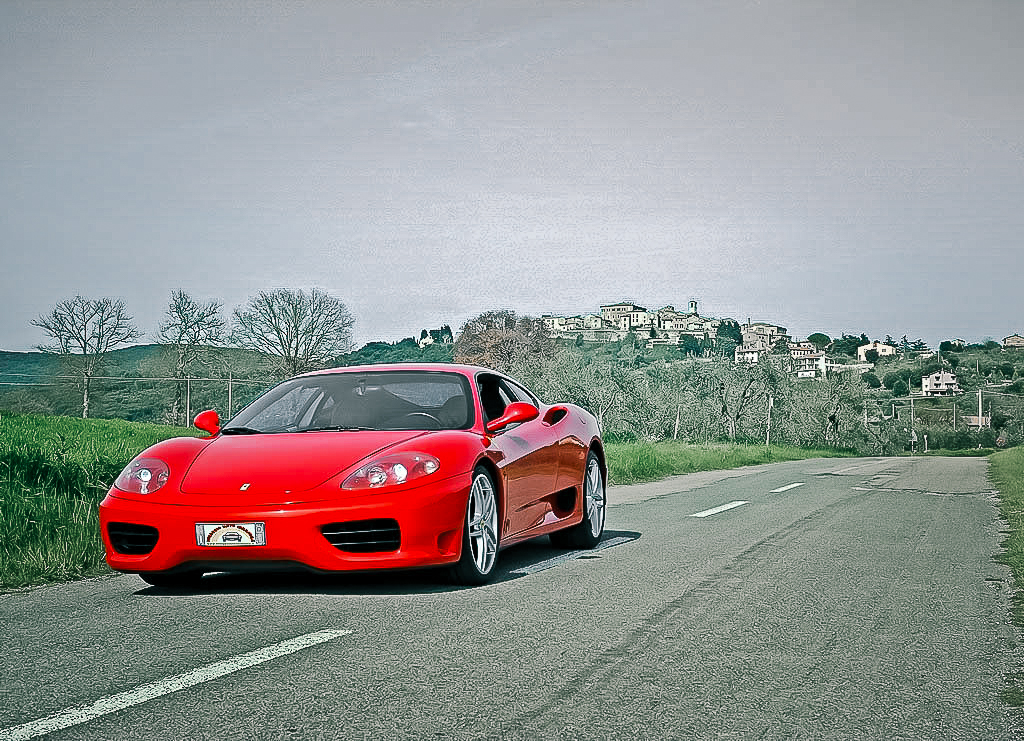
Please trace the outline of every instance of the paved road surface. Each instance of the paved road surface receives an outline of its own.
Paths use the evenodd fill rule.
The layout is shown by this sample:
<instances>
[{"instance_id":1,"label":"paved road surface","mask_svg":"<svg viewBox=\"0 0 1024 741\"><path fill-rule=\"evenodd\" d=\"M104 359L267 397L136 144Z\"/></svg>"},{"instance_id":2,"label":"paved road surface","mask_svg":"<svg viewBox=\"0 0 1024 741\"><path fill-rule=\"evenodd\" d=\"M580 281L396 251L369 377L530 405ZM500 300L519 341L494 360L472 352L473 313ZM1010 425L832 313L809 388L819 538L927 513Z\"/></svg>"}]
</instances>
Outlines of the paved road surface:
<instances>
[{"instance_id":1,"label":"paved road surface","mask_svg":"<svg viewBox=\"0 0 1024 741\"><path fill-rule=\"evenodd\" d=\"M998 699L1006 674L1024 669L1009 618L1009 571L992 560L1002 536L984 459L901 458L804 461L674 478L653 484L611 488L607 547L585 554L557 552L544 541L503 551L496 584L456 590L427 573L337 577L212 575L195 594L168 594L125 575L0 596L0 739L24 738L50 729L52 739L364 739L692 739L1021 739L1020 719Z\"/></svg>"}]
</instances>

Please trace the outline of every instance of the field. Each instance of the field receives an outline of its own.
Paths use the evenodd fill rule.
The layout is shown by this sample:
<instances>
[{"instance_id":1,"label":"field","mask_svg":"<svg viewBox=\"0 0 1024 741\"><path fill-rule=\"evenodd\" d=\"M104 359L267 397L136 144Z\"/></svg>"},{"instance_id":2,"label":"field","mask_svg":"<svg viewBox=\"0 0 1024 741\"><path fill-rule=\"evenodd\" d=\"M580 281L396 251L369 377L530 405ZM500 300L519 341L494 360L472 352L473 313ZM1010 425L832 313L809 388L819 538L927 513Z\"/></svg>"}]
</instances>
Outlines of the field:
<instances>
[{"instance_id":1,"label":"field","mask_svg":"<svg viewBox=\"0 0 1024 741\"><path fill-rule=\"evenodd\" d=\"M196 430L109 420L87 420L65 417L42 417L4 413L0 415L0 544L0 589L79 578L106 572L98 525L97 506L112 481L133 456L156 441L179 434L201 434Z\"/></svg>"}]
</instances>

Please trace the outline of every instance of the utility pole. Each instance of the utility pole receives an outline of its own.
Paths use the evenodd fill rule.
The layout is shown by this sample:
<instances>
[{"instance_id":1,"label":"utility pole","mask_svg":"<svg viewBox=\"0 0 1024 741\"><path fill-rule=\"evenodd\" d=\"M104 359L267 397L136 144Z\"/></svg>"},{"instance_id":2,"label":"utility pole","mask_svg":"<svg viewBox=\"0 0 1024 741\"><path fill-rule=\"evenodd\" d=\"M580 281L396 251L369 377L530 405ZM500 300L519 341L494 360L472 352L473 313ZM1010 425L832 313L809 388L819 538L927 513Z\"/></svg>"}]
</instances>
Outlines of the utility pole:
<instances>
[{"instance_id":1,"label":"utility pole","mask_svg":"<svg viewBox=\"0 0 1024 741\"><path fill-rule=\"evenodd\" d=\"M228 419L232 418L232 411L233 407L232 403L233 377L233 372L229 370L228 389Z\"/></svg>"},{"instance_id":2,"label":"utility pole","mask_svg":"<svg viewBox=\"0 0 1024 741\"><path fill-rule=\"evenodd\" d=\"M978 389L978 417L979 431L982 429L983 423L982 389Z\"/></svg>"},{"instance_id":3,"label":"utility pole","mask_svg":"<svg viewBox=\"0 0 1024 741\"><path fill-rule=\"evenodd\" d=\"M186 418L185 423L187 427L190 423L191 417L190 397L191 385L191 379L189 375L186 379Z\"/></svg>"},{"instance_id":4,"label":"utility pole","mask_svg":"<svg viewBox=\"0 0 1024 741\"><path fill-rule=\"evenodd\" d=\"M770 446L771 422L771 414L773 406L773 396L769 395L768 399L767 422L766 444L766 448Z\"/></svg>"},{"instance_id":5,"label":"utility pole","mask_svg":"<svg viewBox=\"0 0 1024 741\"><path fill-rule=\"evenodd\" d=\"M953 402L953 421L952 419L953 427L953 431L956 432L957 420L957 404L955 400Z\"/></svg>"}]
</instances>

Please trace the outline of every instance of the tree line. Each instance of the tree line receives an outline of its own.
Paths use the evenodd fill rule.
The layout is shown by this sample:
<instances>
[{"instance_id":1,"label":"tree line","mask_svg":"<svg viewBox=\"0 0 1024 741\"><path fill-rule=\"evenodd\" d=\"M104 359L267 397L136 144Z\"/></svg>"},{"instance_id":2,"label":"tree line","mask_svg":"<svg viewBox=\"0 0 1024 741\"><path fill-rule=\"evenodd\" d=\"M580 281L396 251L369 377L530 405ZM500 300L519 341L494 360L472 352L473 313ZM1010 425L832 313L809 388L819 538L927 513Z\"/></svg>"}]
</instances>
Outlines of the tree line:
<instances>
[{"instance_id":1,"label":"tree line","mask_svg":"<svg viewBox=\"0 0 1024 741\"><path fill-rule=\"evenodd\" d=\"M678 440L691 443L735 441L849 448L863 454L890 455L918 445L913 440L929 434L933 447L965 448L992 447L1000 439L1013 445L1024 435L1024 405L1007 398L1002 412L993 415L995 429L970 430L929 403L921 400L912 413L905 401L894 401L895 392L905 391L913 371L907 367L885 375L885 386L873 373L835 372L818 379L797 379L791 371L788 354L765 354L757 364L735 363L729 356L694 359L656 355L634 337L604 345L599 352L575 344L559 345L545 335L541 321L506 310L486 312L464 324L455 342L454 360L502 369L536 390L544 399L573 402L588 409L598 417L607 438L621 440ZM1005 359L981 368L992 379L1012 377L1015 366ZM861 337L843 334L841 352L857 354L855 343L866 344ZM943 361L933 360L915 369L918 374L958 362L952 355ZM810 339L825 346L833 342L821 334Z\"/></svg>"},{"instance_id":2,"label":"tree line","mask_svg":"<svg viewBox=\"0 0 1024 741\"><path fill-rule=\"evenodd\" d=\"M202 303L181 290L174 290L155 337L172 360L174 378L184 381L195 365L212 346L227 345L255 352L269 359L272 369L282 376L290 376L304 371L325 367L338 356L351 350L354 318L342 301L314 287L311 291L287 289L260 292L245 305L233 311L230 323L225 319L223 303L213 300ZM110 351L143 337L123 301L107 298L91 299L79 296L58 302L51 312L30 322L47 334L51 342L37 346L40 351L59 356L66 372L74 377L82 396L82 417L89 417L91 390L95 379L101 375ZM177 384L170 418L180 421L183 384Z\"/></svg>"},{"instance_id":3,"label":"tree line","mask_svg":"<svg viewBox=\"0 0 1024 741\"><path fill-rule=\"evenodd\" d=\"M456 334L445 328L443 343L422 349L412 337L395 344L372 343L353 353L352 334L354 319L342 301L323 292L284 289L260 293L226 319L221 302L199 302L180 289L173 292L155 337L164 350L160 371L178 380L161 421L185 423L187 379L205 371L217 378L239 373L239 356L216 350L224 345L248 351L260 364L248 370L275 381L309 370L354 363L414 360L457 361L506 371L533 388L544 400L575 402L596 414L608 438L624 440L674 439L698 444L722 440L844 447L879 455L901 451L908 445L913 423L877 395L883 391L902 396L910 382L911 370L904 368L876 374L837 373L809 382L795 378L788 367L788 355L766 354L757 365L737 364L728 356L695 358L661 349L661 359L653 363L639 337L629 335L623 341L590 348L553 339L540 320L507 310L488 311L466 321ZM142 336L120 301L74 297L32 323L45 331L53 341L39 349L58 355L81 392L82 416L89 416L91 382L102 373L107 353ZM956 437L957 447L974 447L985 434L960 429ZM852 351L864 336L842 335L840 351ZM809 338L824 345L834 341L819 333ZM1014 369L1002 360L1001 371L1010 379ZM941 362L955 364L955 354Z\"/></svg>"}]
</instances>

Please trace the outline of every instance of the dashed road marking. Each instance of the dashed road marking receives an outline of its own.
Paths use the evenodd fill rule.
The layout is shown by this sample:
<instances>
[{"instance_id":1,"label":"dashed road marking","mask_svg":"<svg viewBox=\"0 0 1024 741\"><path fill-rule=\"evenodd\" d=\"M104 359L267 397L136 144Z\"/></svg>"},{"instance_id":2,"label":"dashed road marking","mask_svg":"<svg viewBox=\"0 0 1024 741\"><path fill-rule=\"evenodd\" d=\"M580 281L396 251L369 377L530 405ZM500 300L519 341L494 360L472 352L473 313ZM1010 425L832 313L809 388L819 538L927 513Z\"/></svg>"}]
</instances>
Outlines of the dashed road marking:
<instances>
[{"instance_id":1,"label":"dashed road marking","mask_svg":"<svg viewBox=\"0 0 1024 741\"><path fill-rule=\"evenodd\" d=\"M748 504L748 501L734 501L717 507L693 514L689 515L690 517L703 518L723 512L727 511L734 508Z\"/></svg>"},{"instance_id":2,"label":"dashed road marking","mask_svg":"<svg viewBox=\"0 0 1024 741\"><path fill-rule=\"evenodd\" d=\"M87 722L96 718L128 708L168 694L200 684L352 633L352 630L337 630L331 629L303 635L201 667L190 671L140 686L124 692L102 698L93 703L74 706L37 720L16 726L0 729L0 741L23 741Z\"/></svg>"},{"instance_id":3,"label":"dashed road marking","mask_svg":"<svg viewBox=\"0 0 1024 741\"><path fill-rule=\"evenodd\" d=\"M600 542L592 549L588 551L572 551L526 566L508 572L514 575L528 575L552 568L568 561L585 557L589 553L622 544L635 539L623 536L617 536Z\"/></svg>"},{"instance_id":4,"label":"dashed road marking","mask_svg":"<svg viewBox=\"0 0 1024 741\"><path fill-rule=\"evenodd\" d=\"M798 483L793 483L770 491L770 493L781 493L801 486L805 485L805 482Z\"/></svg>"}]
</instances>

